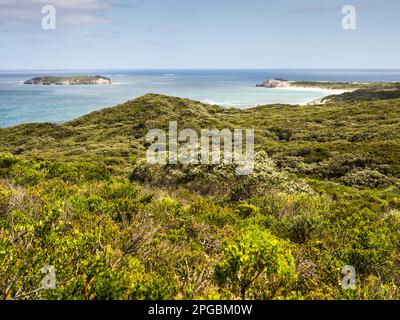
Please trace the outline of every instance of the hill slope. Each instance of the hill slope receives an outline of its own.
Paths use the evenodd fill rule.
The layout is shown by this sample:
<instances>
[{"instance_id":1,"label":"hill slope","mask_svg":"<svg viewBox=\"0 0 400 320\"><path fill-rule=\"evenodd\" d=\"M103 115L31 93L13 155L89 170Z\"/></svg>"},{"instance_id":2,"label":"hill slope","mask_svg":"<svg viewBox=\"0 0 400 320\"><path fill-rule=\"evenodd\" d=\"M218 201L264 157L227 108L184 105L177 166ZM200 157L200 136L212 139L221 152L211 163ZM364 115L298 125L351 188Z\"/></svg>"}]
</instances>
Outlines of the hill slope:
<instances>
[{"instance_id":1,"label":"hill slope","mask_svg":"<svg viewBox=\"0 0 400 320\"><path fill-rule=\"evenodd\" d=\"M351 170L358 168L371 168L399 178L400 166L398 159L400 132L399 99L349 102L334 102L317 106L268 105L246 110L230 109L207 105L186 99L151 94L114 107L97 111L62 125L46 124L28 124L0 130L0 150L27 156L70 161L74 159L85 159L98 162L128 163L131 157L144 155L145 148L145 136L150 129L156 128L167 129L169 121L177 121L179 129L192 128L198 131L203 128L215 129L254 128L256 132L255 142L259 150L265 151L276 160L279 166L293 172L325 178L339 178ZM337 172L327 172L323 168L330 165L346 167Z\"/></svg>"},{"instance_id":2,"label":"hill slope","mask_svg":"<svg viewBox=\"0 0 400 320\"><path fill-rule=\"evenodd\" d=\"M98 111L64 124L27 124L0 130L0 296L4 299L345 299L400 299L400 99L368 99L354 92L350 101L346 97L317 106L268 105L246 110L226 109L185 99L151 94L114 107ZM151 166L142 160L146 147L144 137L151 128L167 128L169 121L178 121L180 129L225 128L255 128L257 153L254 174L244 177L235 176L232 166L179 165ZM55 290L41 290L42 267L52 265L58 277ZM356 271L356 288L349 290L341 286L343 266L352 265Z\"/></svg>"}]
</instances>

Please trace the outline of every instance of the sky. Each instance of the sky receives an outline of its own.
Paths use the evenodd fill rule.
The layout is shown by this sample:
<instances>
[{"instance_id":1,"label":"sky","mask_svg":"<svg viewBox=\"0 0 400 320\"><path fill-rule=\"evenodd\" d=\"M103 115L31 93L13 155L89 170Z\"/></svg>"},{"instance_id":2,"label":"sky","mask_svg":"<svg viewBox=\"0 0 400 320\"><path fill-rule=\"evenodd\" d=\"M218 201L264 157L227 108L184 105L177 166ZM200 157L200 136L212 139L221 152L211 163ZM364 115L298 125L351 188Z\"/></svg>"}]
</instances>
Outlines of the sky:
<instances>
[{"instance_id":1,"label":"sky","mask_svg":"<svg viewBox=\"0 0 400 320\"><path fill-rule=\"evenodd\" d=\"M316 68L351 69L374 68L400 68L400 0L185 0L0 0L0 69L158 69L295 68L305 69ZM351 4L356 10L356 30L346 30L342 28L342 7ZM41 27L44 15L41 11L44 5L53 5L56 10L56 30L46 30Z\"/></svg>"}]
</instances>

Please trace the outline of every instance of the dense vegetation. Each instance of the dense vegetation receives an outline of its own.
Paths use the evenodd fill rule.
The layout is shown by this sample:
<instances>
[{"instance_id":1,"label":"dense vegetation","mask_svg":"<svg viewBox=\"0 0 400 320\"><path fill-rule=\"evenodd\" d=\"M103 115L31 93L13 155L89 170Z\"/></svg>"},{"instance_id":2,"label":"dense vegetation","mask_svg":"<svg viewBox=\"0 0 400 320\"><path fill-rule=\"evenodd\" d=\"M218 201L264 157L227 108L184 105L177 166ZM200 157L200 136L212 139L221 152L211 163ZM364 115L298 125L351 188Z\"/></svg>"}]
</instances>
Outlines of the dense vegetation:
<instances>
[{"instance_id":1,"label":"dense vegetation","mask_svg":"<svg viewBox=\"0 0 400 320\"><path fill-rule=\"evenodd\" d=\"M316 87L326 89L333 89L356 90L379 90L379 91L391 89L398 88L400 84L395 82L392 83L388 82L341 82L319 81L318 82L312 81L295 81L290 85L296 87L307 87L314 88Z\"/></svg>"},{"instance_id":2,"label":"dense vegetation","mask_svg":"<svg viewBox=\"0 0 400 320\"><path fill-rule=\"evenodd\" d=\"M364 101L383 100L400 99L400 83L376 83L374 84L364 85L359 88L355 88L356 90L352 92L348 92L341 95L331 96L325 98L326 100L354 102L355 101Z\"/></svg>"},{"instance_id":3,"label":"dense vegetation","mask_svg":"<svg viewBox=\"0 0 400 320\"><path fill-rule=\"evenodd\" d=\"M0 294L3 299L312 299L400 299L400 100L387 95L387 89L363 89L362 94L358 91L335 97L323 105L311 106L269 105L248 110L226 109L189 100L157 95L148 95L115 107L98 111L65 124L27 124L0 130ZM145 134L152 128L168 128L168 121L177 121L181 128L255 128L257 156L254 175L238 178L232 166L151 166L142 160L146 149ZM55 289L43 290L41 284L45 264L56 268L57 284ZM342 287L342 267L352 264L357 272L355 288L346 290Z\"/></svg>"}]
</instances>

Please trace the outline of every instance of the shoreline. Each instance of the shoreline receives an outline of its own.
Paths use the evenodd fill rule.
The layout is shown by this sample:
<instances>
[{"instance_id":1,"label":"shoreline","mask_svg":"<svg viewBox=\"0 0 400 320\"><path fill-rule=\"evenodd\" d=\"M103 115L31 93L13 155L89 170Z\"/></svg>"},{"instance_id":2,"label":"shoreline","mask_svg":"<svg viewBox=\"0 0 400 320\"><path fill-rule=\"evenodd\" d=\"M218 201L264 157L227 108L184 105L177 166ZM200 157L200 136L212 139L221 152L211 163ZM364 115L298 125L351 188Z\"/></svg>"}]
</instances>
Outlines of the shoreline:
<instances>
[{"instance_id":1,"label":"shoreline","mask_svg":"<svg viewBox=\"0 0 400 320\"><path fill-rule=\"evenodd\" d=\"M311 100L303 101L295 105L312 105L323 104L326 102L324 99L329 96L338 95L354 91L361 88L363 86L367 85L367 83L356 83L321 81L296 81L276 78L268 80L256 85L257 88L271 89L284 91L299 92L305 92L318 94L318 96L323 96Z\"/></svg>"},{"instance_id":2,"label":"shoreline","mask_svg":"<svg viewBox=\"0 0 400 320\"><path fill-rule=\"evenodd\" d=\"M334 94L341 94L354 91L354 90L347 89L349 90L343 89L331 89L315 87L307 87L293 86L289 86L287 87L283 87L271 88L269 89L275 90L279 90L298 91L302 91L309 92L316 91L329 93Z\"/></svg>"},{"instance_id":3,"label":"shoreline","mask_svg":"<svg viewBox=\"0 0 400 320\"><path fill-rule=\"evenodd\" d=\"M346 93L355 91L355 89L352 90L348 89L349 90L341 89L332 89L313 87L290 86L286 87L269 88L274 90L291 91L297 91L308 92L317 91L327 93L324 97L321 98L303 102L304 103L299 103L300 106L324 104L328 101L326 100L324 101L325 98L332 95L338 95ZM296 105L298 104L294 104L292 105Z\"/></svg>"}]
</instances>

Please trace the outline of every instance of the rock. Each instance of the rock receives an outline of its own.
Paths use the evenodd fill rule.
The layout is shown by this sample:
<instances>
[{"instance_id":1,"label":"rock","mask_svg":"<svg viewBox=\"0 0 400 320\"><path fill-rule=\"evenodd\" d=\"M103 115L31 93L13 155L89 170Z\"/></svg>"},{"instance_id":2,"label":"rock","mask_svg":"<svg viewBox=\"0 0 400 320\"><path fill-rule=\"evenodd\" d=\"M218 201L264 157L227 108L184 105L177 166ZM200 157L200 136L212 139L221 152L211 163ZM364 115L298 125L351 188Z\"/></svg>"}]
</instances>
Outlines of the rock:
<instances>
[{"instance_id":1,"label":"rock","mask_svg":"<svg viewBox=\"0 0 400 320\"><path fill-rule=\"evenodd\" d=\"M288 87L290 86L290 82L286 80L282 79L272 79L256 85L258 87L273 88L284 87Z\"/></svg>"}]
</instances>

